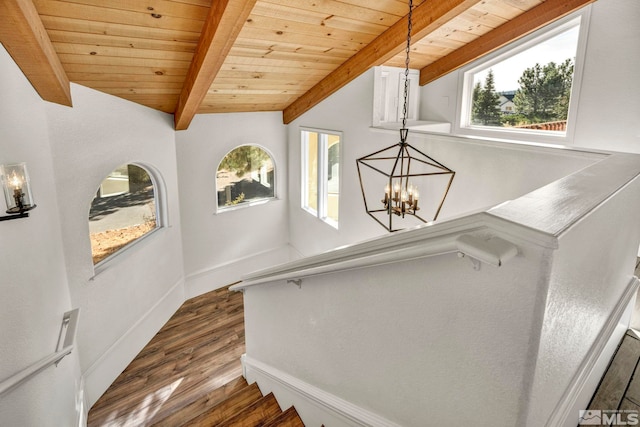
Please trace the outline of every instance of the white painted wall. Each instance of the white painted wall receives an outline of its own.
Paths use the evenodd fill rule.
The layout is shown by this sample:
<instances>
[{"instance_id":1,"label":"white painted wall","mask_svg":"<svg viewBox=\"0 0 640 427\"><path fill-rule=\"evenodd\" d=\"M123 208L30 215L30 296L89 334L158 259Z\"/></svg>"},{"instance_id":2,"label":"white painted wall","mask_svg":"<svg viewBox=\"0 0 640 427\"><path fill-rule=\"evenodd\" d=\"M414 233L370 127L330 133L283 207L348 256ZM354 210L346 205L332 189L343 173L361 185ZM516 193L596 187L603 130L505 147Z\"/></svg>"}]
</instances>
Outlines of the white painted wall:
<instances>
[{"instance_id":1,"label":"white painted wall","mask_svg":"<svg viewBox=\"0 0 640 427\"><path fill-rule=\"evenodd\" d=\"M254 269L263 268L288 261L290 257L289 238L287 219L287 137L281 113L238 113L197 115L188 130L176 132L176 137L187 296L191 297L239 281L241 275ZM248 144L259 145L272 155L276 169L276 199L260 205L245 207L216 214L216 193L215 178L218 165L227 153L238 146Z\"/></svg>"},{"instance_id":2,"label":"white painted wall","mask_svg":"<svg viewBox=\"0 0 640 427\"><path fill-rule=\"evenodd\" d=\"M398 142L398 132L370 128L371 123L374 71L370 70L296 120L289 127L289 212L291 245L302 254L309 255L386 233L384 229L365 213L356 167L356 159ZM497 204L517 197L588 165L600 157L596 154L514 144L495 143L449 136L410 132L408 142L455 171L456 175L448 197L441 212L440 220ZM341 159L342 164L339 230L335 229L306 212L300 206L301 182L300 127L319 128L343 132Z\"/></svg>"},{"instance_id":3,"label":"white painted wall","mask_svg":"<svg viewBox=\"0 0 640 427\"><path fill-rule=\"evenodd\" d=\"M248 356L399 425L407 427L460 424L507 426L520 425L527 396L526 386L535 354L536 330L542 306L537 303L538 293L545 290L541 278L545 273L546 252L540 248L524 246L518 242L522 255L499 269L485 265L476 272L467 260L450 254L302 279L302 288L280 281L248 288L245 292L245 323ZM324 419L306 420L307 425L319 425Z\"/></svg>"},{"instance_id":4,"label":"white painted wall","mask_svg":"<svg viewBox=\"0 0 640 427\"><path fill-rule=\"evenodd\" d=\"M59 219L57 194L44 104L4 48L0 46L0 141L0 164L26 162L31 179L31 185L36 206L29 218L0 222L0 380L3 380L55 351L63 314L73 307L67 285L67 277ZM82 391L77 349L56 367L50 367L0 399L0 424L8 426L70 426L76 424L82 408L76 408L76 398ZM0 211L3 215L6 208L3 196L0 202Z\"/></svg>"},{"instance_id":5,"label":"white painted wall","mask_svg":"<svg viewBox=\"0 0 640 427\"><path fill-rule=\"evenodd\" d=\"M72 304L81 308L83 315L78 332L79 349L88 402L91 406L118 375L169 318L184 300L184 279L174 133L172 116L77 85L72 85L73 109L47 103L49 127L58 200L61 211L60 224ZM89 234L88 216L90 204L102 180L117 166L134 162L146 166L156 174L167 212L166 226L150 234L126 251L126 256L117 256L96 272L92 262Z\"/></svg>"},{"instance_id":6,"label":"white painted wall","mask_svg":"<svg viewBox=\"0 0 640 427\"><path fill-rule=\"evenodd\" d=\"M640 241L640 224L637 220L637 213L640 209L640 182L637 178L601 208L578 223L567 233L559 238L559 247L554 256L538 361L536 365L537 374L533 385L530 404L529 426L543 425L550 412L565 395L574 376L581 373L578 367L593 351L592 347L633 277L636 261L635 251ZM565 425L576 426L578 414L576 410ZM590 395L575 409L586 409Z\"/></svg>"},{"instance_id":7,"label":"white painted wall","mask_svg":"<svg viewBox=\"0 0 640 427\"><path fill-rule=\"evenodd\" d=\"M566 143L571 146L640 153L640 87L637 83L637 71L640 66L640 27L636 24L640 18L640 3L635 0L600 0L591 4L591 13L579 101L575 131L572 141ZM459 91L459 80L462 70L456 70L421 88L421 119L455 123Z\"/></svg>"}]
</instances>

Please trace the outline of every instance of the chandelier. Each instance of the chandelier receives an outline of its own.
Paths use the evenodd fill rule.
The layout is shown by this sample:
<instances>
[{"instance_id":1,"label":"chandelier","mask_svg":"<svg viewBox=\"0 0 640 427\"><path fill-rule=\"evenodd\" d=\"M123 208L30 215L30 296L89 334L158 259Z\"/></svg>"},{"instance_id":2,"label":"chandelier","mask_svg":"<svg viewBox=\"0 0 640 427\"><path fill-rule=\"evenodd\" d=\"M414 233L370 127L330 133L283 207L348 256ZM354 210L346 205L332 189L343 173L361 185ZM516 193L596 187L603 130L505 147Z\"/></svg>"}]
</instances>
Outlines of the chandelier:
<instances>
[{"instance_id":1,"label":"chandelier","mask_svg":"<svg viewBox=\"0 0 640 427\"><path fill-rule=\"evenodd\" d=\"M409 0L408 27L404 76L404 96L402 127L400 131L400 141L393 145L360 158L356 160L359 179L364 201L366 212L381 225L391 232L437 219L456 173L407 142L408 131L406 127L409 84L409 70L413 3ZM367 173L371 178L366 180L369 184L376 183L376 189L371 193L370 189L365 188L363 177ZM401 227L394 226L394 219L403 223ZM436 194L442 194L441 199L432 196Z\"/></svg>"}]
</instances>

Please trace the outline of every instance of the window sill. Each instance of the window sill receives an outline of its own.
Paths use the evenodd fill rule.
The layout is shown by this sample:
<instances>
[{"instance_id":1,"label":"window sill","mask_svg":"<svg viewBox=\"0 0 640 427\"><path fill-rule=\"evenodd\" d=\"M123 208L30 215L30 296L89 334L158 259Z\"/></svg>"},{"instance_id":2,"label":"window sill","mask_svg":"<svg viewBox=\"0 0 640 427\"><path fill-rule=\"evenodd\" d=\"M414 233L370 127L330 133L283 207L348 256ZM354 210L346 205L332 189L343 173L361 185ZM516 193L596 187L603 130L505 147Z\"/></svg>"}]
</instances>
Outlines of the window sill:
<instances>
[{"instance_id":1,"label":"window sill","mask_svg":"<svg viewBox=\"0 0 640 427\"><path fill-rule=\"evenodd\" d=\"M249 202L242 203L234 206L219 208L214 213L214 215L222 214L252 207L266 204L272 202L281 200L275 196L271 198L261 199Z\"/></svg>"},{"instance_id":2,"label":"window sill","mask_svg":"<svg viewBox=\"0 0 640 427\"><path fill-rule=\"evenodd\" d=\"M431 121L419 120L417 121L413 121L407 122L407 127L410 131L417 132L438 133L451 134L451 123L447 122ZM383 123L378 125L372 126L373 129L396 130L401 130L402 124L398 122L392 123Z\"/></svg>"},{"instance_id":3,"label":"window sill","mask_svg":"<svg viewBox=\"0 0 640 427\"><path fill-rule=\"evenodd\" d=\"M129 252L132 248L141 246L145 241L146 243L148 237L155 235L158 231L166 228L170 228L170 226L160 226L140 237L132 241L112 254L97 263L93 265L94 275L88 280L92 281L103 272L109 269L118 262L121 257Z\"/></svg>"}]
</instances>

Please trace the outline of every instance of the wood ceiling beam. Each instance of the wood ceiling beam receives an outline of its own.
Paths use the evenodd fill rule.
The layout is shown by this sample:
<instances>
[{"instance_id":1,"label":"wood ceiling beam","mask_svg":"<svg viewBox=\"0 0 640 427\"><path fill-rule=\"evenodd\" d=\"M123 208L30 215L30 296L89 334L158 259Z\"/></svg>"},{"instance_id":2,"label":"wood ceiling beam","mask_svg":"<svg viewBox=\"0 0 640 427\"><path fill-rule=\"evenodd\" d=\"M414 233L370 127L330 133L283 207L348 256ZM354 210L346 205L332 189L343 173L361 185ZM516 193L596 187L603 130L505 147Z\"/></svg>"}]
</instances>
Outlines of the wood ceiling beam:
<instances>
[{"instance_id":1,"label":"wood ceiling beam","mask_svg":"<svg viewBox=\"0 0 640 427\"><path fill-rule=\"evenodd\" d=\"M283 112L284 123L288 124L357 77L372 67L382 64L405 49L407 37L407 17L405 16L368 44L290 105ZM479 2L481 0L426 0L412 11L412 38L417 40L436 30L453 18Z\"/></svg>"},{"instance_id":2,"label":"wood ceiling beam","mask_svg":"<svg viewBox=\"0 0 640 427\"><path fill-rule=\"evenodd\" d=\"M211 85L255 4L257 0L215 0L212 5L203 29L180 95L174 116L176 130L182 130L187 129L206 95Z\"/></svg>"},{"instance_id":3,"label":"wood ceiling beam","mask_svg":"<svg viewBox=\"0 0 640 427\"><path fill-rule=\"evenodd\" d=\"M72 106L70 83L57 54L34 5L31 0L0 0L0 41L35 89L42 99L67 106Z\"/></svg>"},{"instance_id":4,"label":"wood ceiling beam","mask_svg":"<svg viewBox=\"0 0 640 427\"><path fill-rule=\"evenodd\" d=\"M567 15L596 0L546 0L545 2L529 10L469 43L421 69L420 74L420 85L424 85L437 79L509 43L527 35L538 29Z\"/></svg>"}]
</instances>

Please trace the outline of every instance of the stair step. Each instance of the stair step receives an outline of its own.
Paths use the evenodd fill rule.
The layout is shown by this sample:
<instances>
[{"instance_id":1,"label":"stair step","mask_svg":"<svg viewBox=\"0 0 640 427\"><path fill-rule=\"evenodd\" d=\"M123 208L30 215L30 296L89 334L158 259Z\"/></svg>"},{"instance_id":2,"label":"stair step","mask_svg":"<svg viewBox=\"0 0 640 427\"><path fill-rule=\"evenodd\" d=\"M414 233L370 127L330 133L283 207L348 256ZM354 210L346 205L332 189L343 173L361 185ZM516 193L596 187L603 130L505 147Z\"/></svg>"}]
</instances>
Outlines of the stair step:
<instances>
[{"instance_id":1,"label":"stair step","mask_svg":"<svg viewBox=\"0 0 640 427\"><path fill-rule=\"evenodd\" d=\"M241 375L231 381L191 402L166 417L159 420L153 420L152 427L172 427L184 425L185 423L216 406L240 391L249 386L245 379Z\"/></svg>"},{"instance_id":2,"label":"stair step","mask_svg":"<svg viewBox=\"0 0 640 427\"><path fill-rule=\"evenodd\" d=\"M238 391L222 402L200 414L193 417L184 424L185 426L202 427L217 426L241 411L245 408L250 406L263 399L262 395L257 384L253 383Z\"/></svg>"},{"instance_id":3,"label":"stair step","mask_svg":"<svg viewBox=\"0 0 640 427\"><path fill-rule=\"evenodd\" d=\"M255 427L262 426L265 421L279 414L281 410L272 392L270 393L248 406L241 411L237 413L232 417L219 424L216 424L216 427Z\"/></svg>"},{"instance_id":4,"label":"stair step","mask_svg":"<svg viewBox=\"0 0 640 427\"><path fill-rule=\"evenodd\" d=\"M305 427L295 408L292 406L287 409L287 410L268 420L261 427Z\"/></svg>"}]
</instances>

